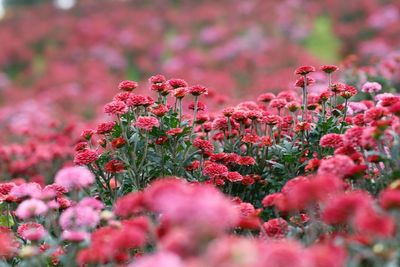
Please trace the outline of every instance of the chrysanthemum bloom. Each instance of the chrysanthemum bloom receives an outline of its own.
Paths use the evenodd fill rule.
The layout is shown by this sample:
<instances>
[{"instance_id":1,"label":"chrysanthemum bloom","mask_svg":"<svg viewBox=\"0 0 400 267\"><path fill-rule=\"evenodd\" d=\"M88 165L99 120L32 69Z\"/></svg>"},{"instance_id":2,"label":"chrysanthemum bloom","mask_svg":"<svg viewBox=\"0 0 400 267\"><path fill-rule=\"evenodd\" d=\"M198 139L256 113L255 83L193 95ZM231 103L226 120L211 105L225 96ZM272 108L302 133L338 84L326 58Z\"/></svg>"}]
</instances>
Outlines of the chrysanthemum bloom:
<instances>
[{"instance_id":1,"label":"chrysanthemum bloom","mask_svg":"<svg viewBox=\"0 0 400 267\"><path fill-rule=\"evenodd\" d=\"M67 189L70 190L79 190L83 188L85 188L89 186L93 183L95 179L93 174L85 167L67 167L62 169L56 174L55 181L56 184L62 186Z\"/></svg>"},{"instance_id":2,"label":"chrysanthemum bloom","mask_svg":"<svg viewBox=\"0 0 400 267\"><path fill-rule=\"evenodd\" d=\"M303 75L301 78L300 76L300 78L296 80L295 85L296 87L303 88L305 87L305 80ZM315 79L314 79L310 77L306 77L306 85L309 86L313 85L315 83Z\"/></svg>"},{"instance_id":3,"label":"chrysanthemum bloom","mask_svg":"<svg viewBox=\"0 0 400 267\"><path fill-rule=\"evenodd\" d=\"M399 117L400 117L400 102L398 102L394 104L389 107L389 111L391 112L395 115Z\"/></svg>"},{"instance_id":4,"label":"chrysanthemum bloom","mask_svg":"<svg viewBox=\"0 0 400 267\"><path fill-rule=\"evenodd\" d=\"M181 79L174 78L167 81L167 82L173 89L184 88L188 86L188 84L185 80Z\"/></svg>"},{"instance_id":5,"label":"chrysanthemum bloom","mask_svg":"<svg viewBox=\"0 0 400 267\"><path fill-rule=\"evenodd\" d=\"M182 99L183 98L189 93L189 89L185 87L180 87L182 88L178 88L173 91L173 96L178 99Z\"/></svg>"},{"instance_id":6,"label":"chrysanthemum bloom","mask_svg":"<svg viewBox=\"0 0 400 267\"><path fill-rule=\"evenodd\" d=\"M392 189L388 188L390 189L386 189L380 193L379 200L381 207L387 210L392 209L400 209L400 190L398 189Z\"/></svg>"},{"instance_id":7,"label":"chrysanthemum bloom","mask_svg":"<svg viewBox=\"0 0 400 267\"><path fill-rule=\"evenodd\" d=\"M369 93L376 93L382 90L382 85L376 82L366 82L362 87L362 92Z\"/></svg>"},{"instance_id":8,"label":"chrysanthemum bloom","mask_svg":"<svg viewBox=\"0 0 400 267\"><path fill-rule=\"evenodd\" d=\"M374 127L365 127L361 136L361 146L365 149L373 149L377 147L377 140L379 137L379 131Z\"/></svg>"},{"instance_id":9,"label":"chrysanthemum bloom","mask_svg":"<svg viewBox=\"0 0 400 267\"><path fill-rule=\"evenodd\" d=\"M345 144L348 145L356 146L357 147L361 145L361 138L364 128L365 127L356 126L352 126L354 127L350 128L344 133L343 138Z\"/></svg>"},{"instance_id":10,"label":"chrysanthemum bloom","mask_svg":"<svg viewBox=\"0 0 400 267\"><path fill-rule=\"evenodd\" d=\"M351 172L355 165L353 161L350 157L343 155L335 155L331 157L332 158L322 160L320 165L318 169L318 174L321 175L334 175L339 177L343 177L351 173Z\"/></svg>"},{"instance_id":11,"label":"chrysanthemum bloom","mask_svg":"<svg viewBox=\"0 0 400 267\"><path fill-rule=\"evenodd\" d=\"M338 94L344 91L347 85L342 83L336 83L332 84L330 89L334 94Z\"/></svg>"},{"instance_id":12,"label":"chrysanthemum bloom","mask_svg":"<svg viewBox=\"0 0 400 267\"><path fill-rule=\"evenodd\" d=\"M302 66L300 67L295 70L295 74L298 75L306 75L312 72L315 72L315 67L311 66Z\"/></svg>"},{"instance_id":13,"label":"chrysanthemum bloom","mask_svg":"<svg viewBox=\"0 0 400 267\"><path fill-rule=\"evenodd\" d=\"M140 192L133 192L126 195L120 198L115 202L114 207L114 211L115 215L125 218L127 218L133 215L137 215L145 210L144 196L143 192L138 191Z\"/></svg>"},{"instance_id":14,"label":"chrysanthemum bloom","mask_svg":"<svg viewBox=\"0 0 400 267\"><path fill-rule=\"evenodd\" d=\"M236 110L232 107L226 107L228 108L224 108L222 112L222 114L226 117L231 117L235 111Z\"/></svg>"},{"instance_id":15,"label":"chrysanthemum bloom","mask_svg":"<svg viewBox=\"0 0 400 267\"><path fill-rule=\"evenodd\" d=\"M324 103L328 101L331 95L331 92L329 91L325 91L320 94L318 102L320 103Z\"/></svg>"},{"instance_id":16,"label":"chrysanthemum bloom","mask_svg":"<svg viewBox=\"0 0 400 267\"><path fill-rule=\"evenodd\" d=\"M10 258L14 256L18 250L19 242L17 242L15 238L11 232L1 231L0 232L0 257L5 258Z\"/></svg>"},{"instance_id":17,"label":"chrysanthemum bloom","mask_svg":"<svg viewBox=\"0 0 400 267\"><path fill-rule=\"evenodd\" d=\"M167 90L167 86L166 79L163 75L157 75L150 77L149 82L151 86L151 88L150 89L159 93L161 93Z\"/></svg>"},{"instance_id":18,"label":"chrysanthemum bloom","mask_svg":"<svg viewBox=\"0 0 400 267\"><path fill-rule=\"evenodd\" d=\"M314 159L310 159L308 163L305 167L305 171L308 172L313 172L318 169L318 168L320 164L320 160L317 158L312 158Z\"/></svg>"},{"instance_id":19,"label":"chrysanthemum bloom","mask_svg":"<svg viewBox=\"0 0 400 267\"><path fill-rule=\"evenodd\" d=\"M126 144L126 142L124 138L123 137L120 137L113 139L111 143L112 147L115 149L120 148Z\"/></svg>"},{"instance_id":20,"label":"chrysanthemum bloom","mask_svg":"<svg viewBox=\"0 0 400 267\"><path fill-rule=\"evenodd\" d=\"M148 104L148 102L149 102L147 97L142 95L134 95L132 93L126 101L126 105L129 107L135 107L144 106Z\"/></svg>"},{"instance_id":21,"label":"chrysanthemum bloom","mask_svg":"<svg viewBox=\"0 0 400 267\"><path fill-rule=\"evenodd\" d=\"M388 238L393 237L396 230L396 222L393 217L389 216L385 214L379 213L373 209L372 206L373 205L362 208L364 209L359 209L355 216L353 223L353 227L357 232L374 237L383 238Z\"/></svg>"},{"instance_id":22,"label":"chrysanthemum bloom","mask_svg":"<svg viewBox=\"0 0 400 267\"><path fill-rule=\"evenodd\" d=\"M261 94L257 99L257 101L261 102L268 103L275 98L275 95L272 93L263 93L265 94Z\"/></svg>"},{"instance_id":23,"label":"chrysanthemum bloom","mask_svg":"<svg viewBox=\"0 0 400 267\"><path fill-rule=\"evenodd\" d=\"M231 182L238 182L243 180L243 176L238 172L228 172L227 177L226 175L226 179L230 181Z\"/></svg>"},{"instance_id":24,"label":"chrysanthemum bloom","mask_svg":"<svg viewBox=\"0 0 400 267\"><path fill-rule=\"evenodd\" d=\"M390 107L395 104L400 102L400 96L394 96L387 95L379 98L380 99L377 105L378 106L386 107Z\"/></svg>"},{"instance_id":25,"label":"chrysanthemum bloom","mask_svg":"<svg viewBox=\"0 0 400 267\"><path fill-rule=\"evenodd\" d=\"M97 160L99 156L97 152L90 150L86 150L76 154L74 159L74 163L78 165L87 165Z\"/></svg>"},{"instance_id":26,"label":"chrysanthemum bloom","mask_svg":"<svg viewBox=\"0 0 400 267\"><path fill-rule=\"evenodd\" d=\"M214 146L213 145L210 141L201 139L199 138L195 138L193 142L193 146L203 151L207 151L212 152L214 150Z\"/></svg>"},{"instance_id":27,"label":"chrysanthemum bloom","mask_svg":"<svg viewBox=\"0 0 400 267\"><path fill-rule=\"evenodd\" d=\"M42 188L39 184L34 182L29 182L31 183L24 183L17 186L13 186L8 194L10 197L15 199L15 200L19 199L20 200L28 197L35 198L40 198L42 194Z\"/></svg>"},{"instance_id":28,"label":"chrysanthemum bloom","mask_svg":"<svg viewBox=\"0 0 400 267\"><path fill-rule=\"evenodd\" d=\"M256 162L254 158L250 156L241 156L236 163L239 165L244 166L250 166L255 164Z\"/></svg>"},{"instance_id":29,"label":"chrysanthemum bloom","mask_svg":"<svg viewBox=\"0 0 400 267\"><path fill-rule=\"evenodd\" d=\"M352 109L354 113L360 113L365 111L369 109L368 108L364 103L360 102L349 102L348 104L351 109Z\"/></svg>"},{"instance_id":30,"label":"chrysanthemum bloom","mask_svg":"<svg viewBox=\"0 0 400 267\"><path fill-rule=\"evenodd\" d=\"M205 95L208 94L208 89L205 87L200 85L196 85L189 88L189 93L194 96L199 96L205 94Z\"/></svg>"},{"instance_id":31,"label":"chrysanthemum bloom","mask_svg":"<svg viewBox=\"0 0 400 267\"><path fill-rule=\"evenodd\" d=\"M288 224L284 219L280 218L273 218L275 219L271 219L263 224L263 227L268 237L279 239L283 238L287 235L289 228L288 229Z\"/></svg>"},{"instance_id":32,"label":"chrysanthemum bloom","mask_svg":"<svg viewBox=\"0 0 400 267\"><path fill-rule=\"evenodd\" d=\"M112 101L104 106L104 111L106 114L115 115L121 115L125 114L128 110L128 106L122 101Z\"/></svg>"},{"instance_id":33,"label":"chrysanthemum bloom","mask_svg":"<svg viewBox=\"0 0 400 267\"><path fill-rule=\"evenodd\" d=\"M325 202L323 211L322 216L323 221L331 225L344 224L349 222L353 219L356 212L364 207L372 204L371 197L367 193L360 191L354 191L352 192L341 192L333 195Z\"/></svg>"},{"instance_id":34,"label":"chrysanthemum bloom","mask_svg":"<svg viewBox=\"0 0 400 267\"><path fill-rule=\"evenodd\" d=\"M271 108L275 108L280 110L280 109L284 108L287 103L288 102L284 99L280 99L276 98L272 100L271 99L269 106Z\"/></svg>"},{"instance_id":35,"label":"chrysanthemum bloom","mask_svg":"<svg viewBox=\"0 0 400 267\"><path fill-rule=\"evenodd\" d=\"M94 130L90 129L86 129L82 131L81 136L83 138L87 140L90 140L92 136L95 132Z\"/></svg>"},{"instance_id":36,"label":"chrysanthemum bloom","mask_svg":"<svg viewBox=\"0 0 400 267\"><path fill-rule=\"evenodd\" d=\"M18 235L24 239L26 240L33 241L38 241L42 239L47 233L48 232L44 229L43 225L33 222L29 222L20 225L17 230Z\"/></svg>"},{"instance_id":37,"label":"chrysanthemum bloom","mask_svg":"<svg viewBox=\"0 0 400 267\"><path fill-rule=\"evenodd\" d=\"M181 258L177 255L173 253L166 251L164 252L159 252L155 254L141 257L136 261L135 262L130 264L128 267L152 267L156 266L173 267L183 267L187 266Z\"/></svg>"},{"instance_id":38,"label":"chrysanthemum bloom","mask_svg":"<svg viewBox=\"0 0 400 267\"><path fill-rule=\"evenodd\" d=\"M291 112L295 112L300 109L301 105L298 102L294 101L290 101L292 102L288 102L286 105L286 108Z\"/></svg>"},{"instance_id":39,"label":"chrysanthemum bloom","mask_svg":"<svg viewBox=\"0 0 400 267\"><path fill-rule=\"evenodd\" d=\"M320 70L328 74L332 73L338 70L339 68L337 66L333 65L322 65L321 67L320 65Z\"/></svg>"},{"instance_id":40,"label":"chrysanthemum bloom","mask_svg":"<svg viewBox=\"0 0 400 267\"><path fill-rule=\"evenodd\" d=\"M171 136L175 136L182 133L183 131L183 129L181 128L175 128L168 130L166 133L166 134Z\"/></svg>"},{"instance_id":41,"label":"chrysanthemum bloom","mask_svg":"<svg viewBox=\"0 0 400 267\"><path fill-rule=\"evenodd\" d=\"M212 178L217 176L221 176L223 177L227 176L228 172L228 168L224 165L207 161L203 170L203 174Z\"/></svg>"},{"instance_id":42,"label":"chrysanthemum bloom","mask_svg":"<svg viewBox=\"0 0 400 267\"><path fill-rule=\"evenodd\" d=\"M125 80L125 81L120 82L118 86L118 89L124 91L132 91L138 87L138 83L134 81Z\"/></svg>"},{"instance_id":43,"label":"chrysanthemum bloom","mask_svg":"<svg viewBox=\"0 0 400 267\"><path fill-rule=\"evenodd\" d=\"M295 126L295 132L302 132L311 130L311 124L307 122L298 122Z\"/></svg>"},{"instance_id":44,"label":"chrysanthemum bloom","mask_svg":"<svg viewBox=\"0 0 400 267\"><path fill-rule=\"evenodd\" d=\"M279 125L282 121L282 118L280 116L276 115L271 114L273 115L268 115L263 117L262 122L266 124L271 126L275 125Z\"/></svg>"},{"instance_id":45,"label":"chrysanthemum bloom","mask_svg":"<svg viewBox=\"0 0 400 267\"><path fill-rule=\"evenodd\" d=\"M194 185L188 185L177 179L160 179L151 185L145 192L145 197L147 205L151 210L161 213L166 220L176 225L191 229L193 233L201 238L206 234L213 236L221 233L236 225L239 218L239 213L235 205L218 190L214 186ZM212 176L228 173L227 168L222 165L223 167L219 166L206 175ZM220 164L209 162L205 167L212 168ZM215 170L225 167L224 170Z\"/></svg>"},{"instance_id":46,"label":"chrysanthemum bloom","mask_svg":"<svg viewBox=\"0 0 400 267\"><path fill-rule=\"evenodd\" d=\"M88 149L88 145L87 142L81 142L77 143L74 147L74 151L79 152L79 151L83 151L87 149Z\"/></svg>"},{"instance_id":47,"label":"chrysanthemum bloom","mask_svg":"<svg viewBox=\"0 0 400 267\"><path fill-rule=\"evenodd\" d=\"M252 134L248 133L243 136L242 140L244 143L253 144L257 143L259 139L259 136L256 134Z\"/></svg>"},{"instance_id":48,"label":"chrysanthemum bloom","mask_svg":"<svg viewBox=\"0 0 400 267\"><path fill-rule=\"evenodd\" d=\"M112 122L107 122L101 123L97 126L96 133L99 134L106 134L111 132L116 124L114 121L110 121Z\"/></svg>"},{"instance_id":49,"label":"chrysanthemum bloom","mask_svg":"<svg viewBox=\"0 0 400 267\"><path fill-rule=\"evenodd\" d=\"M59 221L60 226L64 230L92 229L96 227L100 221L99 212L98 210L92 208L92 207L80 205L78 204L77 206L71 207L65 210L61 215Z\"/></svg>"},{"instance_id":50,"label":"chrysanthemum bloom","mask_svg":"<svg viewBox=\"0 0 400 267\"><path fill-rule=\"evenodd\" d=\"M346 85L344 89L344 90L339 93L341 97L346 98L344 99L349 99L355 95L357 94L357 90L356 88L352 86Z\"/></svg>"},{"instance_id":51,"label":"chrysanthemum bloom","mask_svg":"<svg viewBox=\"0 0 400 267\"><path fill-rule=\"evenodd\" d=\"M137 128L147 131L151 131L153 128L154 127L159 127L159 122L157 118L149 116L140 116L134 124Z\"/></svg>"},{"instance_id":52,"label":"chrysanthemum bloom","mask_svg":"<svg viewBox=\"0 0 400 267\"><path fill-rule=\"evenodd\" d=\"M158 104L157 106L150 108L150 112L158 117L162 117L163 116L169 111L168 107L162 104Z\"/></svg>"},{"instance_id":53,"label":"chrysanthemum bloom","mask_svg":"<svg viewBox=\"0 0 400 267\"><path fill-rule=\"evenodd\" d=\"M327 134L323 136L320 140L320 143L319 143L321 147L326 147L337 148L343 146L344 143L343 142L342 135L333 133L329 134Z\"/></svg>"},{"instance_id":54,"label":"chrysanthemum bloom","mask_svg":"<svg viewBox=\"0 0 400 267\"><path fill-rule=\"evenodd\" d=\"M289 102L293 101L297 99L297 96L295 92L293 91L282 91L275 97L277 98L284 99L288 102Z\"/></svg>"},{"instance_id":55,"label":"chrysanthemum bloom","mask_svg":"<svg viewBox=\"0 0 400 267\"><path fill-rule=\"evenodd\" d=\"M364 114L364 118L365 122L369 123L370 122L377 121L381 119L388 114L388 110L386 108L380 107L375 107L368 109Z\"/></svg>"},{"instance_id":56,"label":"chrysanthemum bloom","mask_svg":"<svg viewBox=\"0 0 400 267\"><path fill-rule=\"evenodd\" d=\"M43 215L48 211L48 207L47 206L43 201L36 199L30 199L24 201L20 204L15 212L16 215L22 220L30 218L34 216L38 216Z\"/></svg>"},{"instance_id":57,"label":"chrysanthemum bloom","mask_svg":"<svg viewBox=\"0 0 400 267\"><path fill-rule=\"evenodd\" d=\"M108 162L104 165L104 167L105 171L109 173L117 173L121 172L125 170L125 165L122 161L116 160L112 160Z\"/></svg>"}]
</instances>

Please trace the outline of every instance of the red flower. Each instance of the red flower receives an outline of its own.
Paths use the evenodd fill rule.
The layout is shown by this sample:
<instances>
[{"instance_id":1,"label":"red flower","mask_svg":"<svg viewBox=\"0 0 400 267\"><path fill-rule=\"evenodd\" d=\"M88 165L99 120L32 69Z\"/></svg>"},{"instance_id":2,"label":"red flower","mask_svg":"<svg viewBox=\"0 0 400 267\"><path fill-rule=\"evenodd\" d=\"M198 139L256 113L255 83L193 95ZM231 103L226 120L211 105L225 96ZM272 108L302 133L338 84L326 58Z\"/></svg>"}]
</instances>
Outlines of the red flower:
<instances>
[{"instance_id":1,"label":"red flower","mask_svg":"<svg viewBox=\"0 0 400 267\"><path fill-rule=\"evenodd\" d=\"M223 176L223 177L227 176L228 172L228 168L224 165L208 161L206 161L205 164L204 171L203 169L203 174L212 178L216 177L217 176Z\"/></svg>"},{"instance_id":2,"label":"red flower","mask_svg":"<svg viewBox=\"0 0 400 267\"><path fill-rule=\"evenodd\" d=\"M150 109L150 112L158 117L162 117L163 116L169 111L168 107L166 107L166 106L162 104L158 104L158 105Z\"/></svg>"},{"instance_id":3,"label":"red flower","mask_svg":"<svg viewBox=\"0 0 400 267\"><path fill-rule=\"evenodd\" d=\"M112 122L109 122L101 123L97 126L96 133L99 134L103 134L110 133L113 129L116 124L113 120Z\"/></svg>"},{"instance_id":4,"label":"red flower","mask_svg":"<svg viewBox=\"0 0 400 267\"><path fill-rule=\"evenodd\" d=\"M296 80L295 85L297 87L304 88L305 86L305 80L303 75L301 78L300 76L300 78ZM313 85L315 82L315 80L314 79L310 77L306 77L306 85L309 86Z\"/></svg>"},{"instance_id":5,"label":"red flower","mask_svg":"<svg viewBox=\"0 0 400 267\"><path fill-rule=\"evenodd\" d=\"M208 89L205 87L200 85L196 85L189 88L189 93L193 95L194 96L199 96L205 94L205 95L208 94Z\"/></svg>"},{"instance_id":6,"label":"red flower","mask_svg":"<svg viewBox=\"0 0 400 267\"><path fill-rule=\"evenodd\" d=\"M112 101L104 106L104 112L108 114L115 115L120 115L125 114L128 110L128 106L122 101Z\"/></svg>"},{"instance_id":7,"label":"red flower","mask_svg":"<svg viewBox=\"0 0 400 267\"><path fill-rule=\"evenodd\" d=\"M261 94L257 99L257 101L261 102L268 103L275 98L275 95L272 93L263 93L265 94Z\"/></svg>"},{"instance_id":8,"label":"red flower","mask_svg":"<svg viewBox=\"0 0 400 267\"><path fill-rule=\"evenodd\" d=\"M274 218L276 219L271 219L263 224L263 227L268 237L279 239L283 238L287 235L289 228L288 229L288 224L284 219L280 218Z\"/></svg>"},{"instance_id":9,"label":"red flower","mask_svg":"<svg viewBox=\"0 0 400 267\"><path fill-rule=\"evenodd\" d=\"M118 88L119 90L128 91L132 91L138 87L138 83L134 81L125 80L120 83L119 82Z\"/></svg>"},{"instance_id":10,"label":"red flower","mask_svg":"<svg viewBox=\"0 0 400 267\"><path fill-rule=\"evenodd\" d=\"M382 192L381 193L379 197L379 202L382 208L383 207L385 209L399 209L400 207L400 190L396 189L387 189Z\"/></svg>"},{"instance_id":11,"label":"red flower","mask_svg":"<svg viewBox=\"0 0 400 267\"><path fill-rule=\"evenodd\" d=\"M175 79L171 79L166 82L174 89L183 88L188 86L188 84L185 80L181 79L173 78Z\"/></svg>"},{"instance_id":12,"label":"red flower","mask_svg":"<svg viewBox=\"0 0 400 267\"><path fill-rule=\"evenodd\" d=\"M166 134L171 136L175 136L182 133L183 131L183 129L181 128L175 128L168 130L166 133Z\"/></svg>"},{"instance_id":13,"label":"red flower","mask_svg":"<svg viewBox=\"0 0 400 267\"><path fill-rule=\"evenodd\" d=\"M120 148L126 144L126 142L124 138L123 137L120 137L113 139L111 143L112 147L115 149Z\"/></svg>"},{"instance_id":14,"label":"red flower","mask_svg":"<svg viewBox=\"0 0 400 267\"><path fill-rule=\"evenodd\" d=\"M210 141L201 139L199 138L195 138L193 142L193 146L200 149L200 150L205 151L212 152L214 150L214 146L213 145Z\"/></svg>"},{"instance_id":15,"label":"red flower","mask_svg":"<svg viewBox=\"0 0 400 267\"><path fill-rule=\"evenodd\" d=\"M116 160L112 160L108 162L107 162L104 167L105 171L109 173L114 173L123 172L121 171L125 170L125 165L122 161Z\"/></svg>"},{"instance_id":16,"label":"red flower","mask_svg":"<svg viewBox=\"0 0 400 267\"><path fill-rule=\"evenodd\" d=\"M94 151L90 150L86 150L76 154L74 159L74 163L78 165L87 165L97 160L98 158L98 153Z\"/></svg>"},{"instance_id":17,"label":"red flower","mask_svg":"<svg viewBox=\"0 0 400 267\"><path fill-rule=\"evenodd\" d=\"M339 68L337 66L333 65L322 65L321 67L320 65L320 70L328 74L332 73L338 70Z\"/></svg>"},{"instance_id":18,"label":"red flower","mask_svg":"<svg viewBox=\"0 0 400 267\"><path fill-rule=\"evenodd\" d=\"M357 92L358 92L356 88L352 86L346 85L343 91L340 92L340 96L346 99L348 99L357 94Z\"/></svg>"},{"instance_id":19,"label":"red flower","mask_svg":"<svg viewBox=\"0 0 400 267\"><path fill-rule=\"evenodd\" d=\"M333 133L332 133L324 135L320 140L320 143L319 143L321 147L326 147L335 148L335 149L340 147L343 146L344 142L343 143L342 135Z\"/></svg>"},{"instance_id":20,"label":"red flower","mask_svg":"<svg viewBox=\"0 0 400 267\"><path fill-rule=\"evenodd\" d=\"M250 166L255 164L256 162L254 158L250 156L241 156L236 163L239 165L244 166Z\"/></svg>"},{"instance_id":21,"label":"red flower","mask_svg":"<svg viewBox=\"0 0 400 267\"><path fill-rule=\"evenodd\" d=\"M145 204L144 201L144 196L143 192L138 191L140 192L133 192L119 198L114 205L114 213L118 216L125 218L129 217L133 215L136 215L144 211Z\"/></svg>"},{"instance_id":22,"label":"red flower","mask_svg":"<svg viewBox=\"0 0 400 267\"><path fill-rule=\"evenodd\" d=\"M231 182L238 182L243 180L243 176L240 173L236 172L229 172L226 178Z\"/></svg>"},{"instance_id":23,"label":"red flower","mask_svg":"<svg viewBox=\"0 0 400 267\"><path fill-rule=\"evenodd\" d=\"M315 67L311 66L302 66L298 68L297 68L295 72L295 74L300 75L306 75L312 72L315 72Z\"/></svg>"},{"instance_id":24,"label":"red flower","mask_svg":"<svg viewBox=\"0 0 400 267\"><path fill-rule=\"evenodd\" d=\"M159 123L158 119L150 116L140 116L134 124L137 128L147 131L151 131L153 128L154 127L159 127Z\"/></svg>"}]
</instances>

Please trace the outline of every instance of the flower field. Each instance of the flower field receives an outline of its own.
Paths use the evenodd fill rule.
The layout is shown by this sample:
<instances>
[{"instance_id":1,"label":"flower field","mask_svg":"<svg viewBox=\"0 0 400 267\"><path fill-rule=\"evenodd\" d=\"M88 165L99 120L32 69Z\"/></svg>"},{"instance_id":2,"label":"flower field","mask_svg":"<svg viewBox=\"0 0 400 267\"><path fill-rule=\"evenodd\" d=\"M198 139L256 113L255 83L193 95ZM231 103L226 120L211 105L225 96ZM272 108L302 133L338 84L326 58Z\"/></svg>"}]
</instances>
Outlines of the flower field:
<instances>
[{"instance_id":1,"label":"flower field","mask_svg":"<svg viewBox=\"0 0 400 267\"><path fill-rule=\"evenodd\" d=\"M227 1L78 1L68 10L57 9L49 1L23 1L19 4L7 4L0 27L0 60L0 266L108 266L155 267L400 267L400 4L396 1L361 0L347 1Z\"/></svg>"}]
</instances>

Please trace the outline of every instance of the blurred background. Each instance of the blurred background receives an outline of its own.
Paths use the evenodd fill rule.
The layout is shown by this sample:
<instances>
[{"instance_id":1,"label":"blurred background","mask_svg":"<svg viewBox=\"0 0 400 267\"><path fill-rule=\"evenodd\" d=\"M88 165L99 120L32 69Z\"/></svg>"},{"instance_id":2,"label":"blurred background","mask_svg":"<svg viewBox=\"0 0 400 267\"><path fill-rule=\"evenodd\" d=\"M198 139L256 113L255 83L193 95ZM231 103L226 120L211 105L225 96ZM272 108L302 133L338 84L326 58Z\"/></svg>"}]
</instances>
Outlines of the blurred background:
<instances>
[{"instance_id":1,"label":"blurred background","mask_svg":"<svg viewBox=\"0 0 400 267\"><path fill-rule=\"evenodd\" d=\"M52 125L65 121L91 121L101 115L102 105L110 100L117 91L115 86L123 79L142 81L142 90L146 90L148 76L160 73L169 78L183 78L191 84L200 83L210 88L207 104L209 110L217 110L222 104L252 99L262 92L293 89L293 69L300 65L341 64L345 69L362 70L376 78L389 76L393 82L397 82L400 41L400 1L396 0L236 0L146 0L0 0L0 121L3 127L12 127L14 131L26 132L36 125Z\"/></svg>"},{"instance_id":2,"label":"blurred background","mask_svg":"<svg viewBox=\"0 0 400 267\"><path fill-rule=\"evenodd\" d=\"M208 87L210 92L204 101L210 114L224 106L236 104L240 101L254 100L263 92L298 91L294 86L295 76L293 72L296 67L303 65L337 64L342 70L333 78L359 87L367 80L380 82L386 92L400 88L400 0L166 0L0 0L0 179L23 178L39 182L52 179L56 171L74 155L73 149L83 128L95 128L97 122L111 120L103 114L103 106L118 92L117 85L121 80L129 79L141 82L137 93L149 93L147 79L154 74L162 74L168 78L184 78L191 86L198 83ZM311 89L316 93L327 88L326 77L317 72L313 76L317 82Z\"/></svg>"}]
</instances>

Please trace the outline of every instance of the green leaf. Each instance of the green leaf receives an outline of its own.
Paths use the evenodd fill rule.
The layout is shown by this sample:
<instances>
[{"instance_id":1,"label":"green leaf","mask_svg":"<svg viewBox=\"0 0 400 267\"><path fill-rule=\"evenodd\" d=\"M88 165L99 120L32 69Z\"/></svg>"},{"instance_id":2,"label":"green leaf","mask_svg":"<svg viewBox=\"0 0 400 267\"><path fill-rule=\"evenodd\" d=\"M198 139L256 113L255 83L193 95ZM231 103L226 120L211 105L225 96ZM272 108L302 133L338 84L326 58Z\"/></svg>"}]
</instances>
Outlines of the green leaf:
<instances>
[{"instance_id":1,"label":"green leaf","mask_svg":"<svg viewBox=\"0 0 400 267\"><path fill-rule=\"evenodd\" d=\"M14 221L11 215L9 214L5 215L0 215L0 226L10 227L14 225Z\"/></svg>"}]
</instances>

